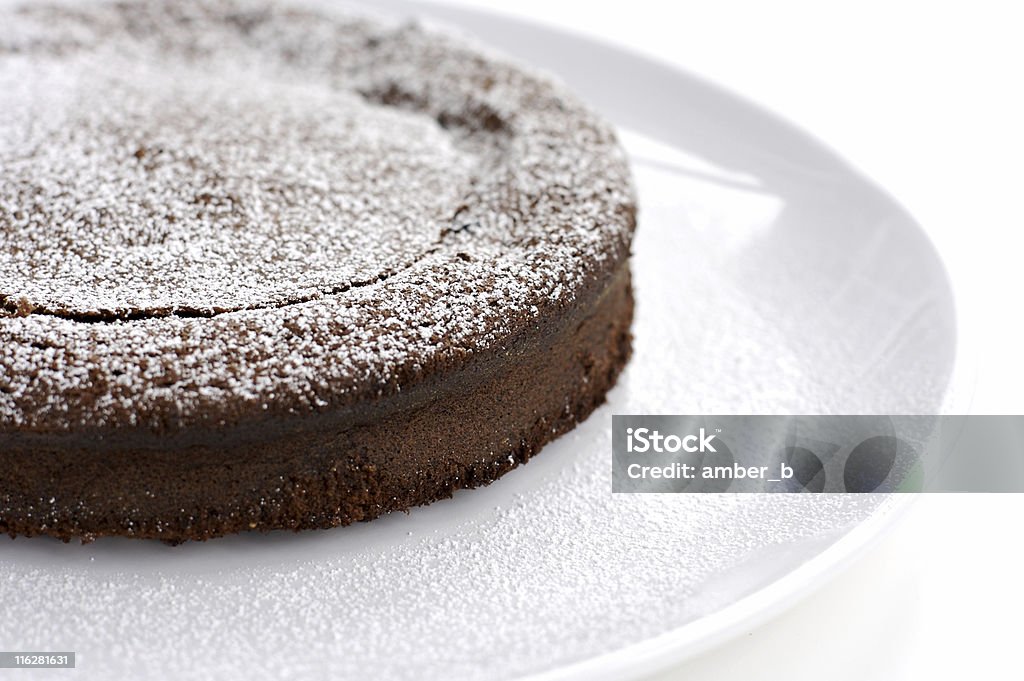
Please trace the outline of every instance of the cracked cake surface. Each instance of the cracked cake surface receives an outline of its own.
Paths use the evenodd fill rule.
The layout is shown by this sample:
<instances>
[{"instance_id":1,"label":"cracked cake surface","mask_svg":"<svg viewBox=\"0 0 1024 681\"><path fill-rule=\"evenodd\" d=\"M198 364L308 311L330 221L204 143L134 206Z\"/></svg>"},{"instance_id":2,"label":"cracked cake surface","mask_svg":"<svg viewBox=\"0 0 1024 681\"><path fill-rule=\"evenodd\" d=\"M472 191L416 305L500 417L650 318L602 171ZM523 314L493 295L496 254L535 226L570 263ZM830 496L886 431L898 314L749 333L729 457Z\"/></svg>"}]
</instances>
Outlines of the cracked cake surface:
<instances>
[{"instance_id":1,"label":"cracked cake surface","mask_svg":"<svg viewBox=\"0 0 1024 681\"><path fill-rule=\"evenodd\" d=\"M20 511L45 485L24 470L31 456L56 486L73 463L123 456L125 470L112 469L127 498L142 492L135 460L186 461L185 451L244 462L256 431L296 443L292 422L317 442L278 448L315 478L315 466L369 466L375 441L339 443L354 428L371 428L377 412L395 420L486 389L499 394L517 364L564 344L549 416L523 403L520 428L547 436L501 435L509 444L458 462L454 470L502 456L514 464L596 407L626 360L632 303L626 265L636 216L628 164L611 128L560 84L457 37L412 23L369 19L303 3L188 0L152 2L30 3L0 10L0 230L0 440L23 474L0 482L0 526L13 533L34 533ZM409 487L410 499L392 504L362 498L359 511L345 512L351 480L342 479L315 521L270 519L247 499L222 500L226 513L257 514L250 527L332 526L430 500L421 483L391 481L386 496ZM126 532L124 522L77 499L74 510L55 511L50 526L61 537ZM234 530L234 524L199 523L190 511L169 534L200 538ZM428 449L452 450L436 437L409 457L422 478ZM293 504L301 478L278 504ZM313 449L331 460L311 463ZM264 483L247 477L246 491Z\"/></svg>"}]
</instances>

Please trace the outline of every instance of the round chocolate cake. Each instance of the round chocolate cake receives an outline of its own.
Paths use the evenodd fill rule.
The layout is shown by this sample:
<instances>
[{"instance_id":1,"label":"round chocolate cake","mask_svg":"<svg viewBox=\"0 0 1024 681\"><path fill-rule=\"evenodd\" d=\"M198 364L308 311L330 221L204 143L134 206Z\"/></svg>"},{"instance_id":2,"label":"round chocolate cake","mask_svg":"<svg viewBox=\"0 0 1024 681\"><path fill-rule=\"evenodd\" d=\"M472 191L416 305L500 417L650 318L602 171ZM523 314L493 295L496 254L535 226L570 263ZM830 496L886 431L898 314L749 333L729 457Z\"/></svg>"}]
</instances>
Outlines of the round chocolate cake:
<instances>
[{"instance_id":1,"label":"round chocolate cake","mask_svg":"<svg viewBox=\"0 0 1024 681\"><path fill-rule=\"evenodd\" d=\"M629 357L632 309L628 256L635 220L635 201L626 159L611 129L559 84L445 33L296 4L169 0L165 2L26 3L0 12L0 390L0 532L64 538L125 535L177 542L251 529L322 528L370 519L492 481L574 426L600 404Z\"/></svg>"}]
</instances>

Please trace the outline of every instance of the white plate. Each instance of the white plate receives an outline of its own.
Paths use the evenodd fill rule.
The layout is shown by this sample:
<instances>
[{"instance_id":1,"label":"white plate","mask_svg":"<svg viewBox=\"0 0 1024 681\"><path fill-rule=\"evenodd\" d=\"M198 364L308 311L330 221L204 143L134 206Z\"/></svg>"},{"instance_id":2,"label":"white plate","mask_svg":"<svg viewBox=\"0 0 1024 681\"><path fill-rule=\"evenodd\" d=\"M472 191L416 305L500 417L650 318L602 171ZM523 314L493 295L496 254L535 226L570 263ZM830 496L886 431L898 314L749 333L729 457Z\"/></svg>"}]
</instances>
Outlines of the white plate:
<instances>
[{"instance_id":1,"label":"white plate","mask_svg":"<svg viewBox=\"0 0 1024 681\"><path fill-rule=\"evenodd\" d=\"M747 103L666 66L583 39L484 14L432 6L436 17L467 28L486 42L556 72L619 125L634 159L641 209L633 266L638 300L634 359L604 406L575 431L547 447L538 458L488 488L458 493L454 499L366 524L324 532L239 536L176 548L115 538L80 547L39 538L0 543L0 649L77 651L76 678L309 679L329 677L387 679L628 678L680 660L787 606L856 553L890 521L899 499L850 495L611 495L609 422L613 413L899 413L936 411L946 399L957 337L950 293L941 265L921 230L899 206L819 144Z\"/></svg>"}]
</instances>

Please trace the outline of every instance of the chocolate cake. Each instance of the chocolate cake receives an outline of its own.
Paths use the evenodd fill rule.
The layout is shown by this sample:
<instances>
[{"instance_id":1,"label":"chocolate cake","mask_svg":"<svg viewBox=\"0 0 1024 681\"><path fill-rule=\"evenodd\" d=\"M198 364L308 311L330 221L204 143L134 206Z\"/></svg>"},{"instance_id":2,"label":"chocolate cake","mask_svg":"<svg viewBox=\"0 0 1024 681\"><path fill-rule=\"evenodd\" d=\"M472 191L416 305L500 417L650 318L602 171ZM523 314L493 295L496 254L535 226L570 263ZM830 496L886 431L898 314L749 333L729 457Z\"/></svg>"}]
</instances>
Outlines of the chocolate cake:
<instances>
[{"instance_id":1,"label":"chocolate cake","mask_svg":"<svg viewBox=\"0 0 1024 681\"><path fill-rule=\"evenodd\" d=\"M124 535L177 542L248 530L339 526L450 496L457 489L489 483L580 422L602 401L629 357L633 302L627 261L636 215L628 163L611 129L561 85L443 31L291 3L170 0L163 2L28 3L0 13L0 440L0 529L12 536L46 534L64 539Z\"/></svg>"}]
</instances>

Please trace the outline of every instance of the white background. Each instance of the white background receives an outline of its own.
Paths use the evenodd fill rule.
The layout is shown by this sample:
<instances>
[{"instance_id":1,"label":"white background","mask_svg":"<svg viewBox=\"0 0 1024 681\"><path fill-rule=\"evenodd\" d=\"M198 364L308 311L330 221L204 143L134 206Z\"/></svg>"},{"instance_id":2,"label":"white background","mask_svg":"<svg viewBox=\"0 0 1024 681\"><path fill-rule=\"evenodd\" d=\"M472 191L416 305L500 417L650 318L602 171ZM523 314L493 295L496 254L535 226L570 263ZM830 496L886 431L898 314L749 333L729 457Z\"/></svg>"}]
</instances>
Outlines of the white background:
<instances>
[{"instance_id":1,"label":"white background","mask_svg":"<svg viewBox=\"0 0 1024 681\"><path fill-rule=\"evenodd\" d=\"M790 120L828 144L886 189L916 217L939 250L953 283L968 379L968 413L1024 414L1024 282L1022 201L1024 189L1024 6L1010 2L744 2L736 0L678 3L637 0L612 4L558 2L554 0L480 1L459 1L590 35L662 59L743 95ZM927 495L921 497L896 527L844 574L775 620L655 678L669 680L1024 678L1024 659L1021 655L1024 606L1024 495Z\"/></svg>"}]
</instances>

